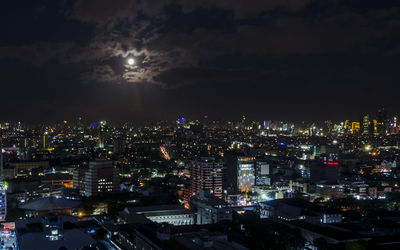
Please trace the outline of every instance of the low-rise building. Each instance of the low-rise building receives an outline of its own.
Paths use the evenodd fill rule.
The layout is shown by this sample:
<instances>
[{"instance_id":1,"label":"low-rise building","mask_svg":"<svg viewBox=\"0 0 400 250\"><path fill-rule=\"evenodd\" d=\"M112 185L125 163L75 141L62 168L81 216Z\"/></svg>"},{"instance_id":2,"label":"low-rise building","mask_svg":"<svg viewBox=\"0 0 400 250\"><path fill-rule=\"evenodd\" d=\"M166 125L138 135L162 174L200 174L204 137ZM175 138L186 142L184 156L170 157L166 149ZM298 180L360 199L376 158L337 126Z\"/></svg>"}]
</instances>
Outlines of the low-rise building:
<instances>
[{"instance_id":1,"label":"low-rise building","mask_svg":"<svg viewBox=\"0 0 400 250\"><path fill-rule=\"evenodd\" d=\"M60 249L84 249L82 248L90 249L96 246L96 241L91 236L86 233L86 228L79 224L76 218L64 216L61 217L48 215L44 217L38 217L27 219L17 220L15 225L17 241L17 249L47 250Z\"/></svg>"},{"instance_id":2,"label":"low-rise building","mask_svg":"<svg viewBox=\"0 0 400 250\"><path fill-rule=\"evenodd\" d=\"M208 232L208 225L188 225L182 226L158 225L151 223L143 225L128 224L120 225L115 238L115 241L121 249L142 249L146 250L163 249L227 249L245 250L247 248L237 242L229 241L227 235L219 232Z\"/></svg>"},{"instance_id":3,"label":"low-rise building","mask_svg":"<svg viewBox=\"0 0 400 250\"><path fill-rule=\"evenodd\" d=\"M338 211L321 206L307 201L302 199L296 198L292 198L288 199L280 199L267 201L263 203L260 203L260 218L269 218L279 220L289 221L298 220L304 220L311 223L337 223L342 221L342 214Z\"/></svg>"},{"instance_id":4,"label":"low-rise building","mask_svg":"<svg viewBox=\"0 0 400 250\"><path fill-rule=\"evenodd\" d=\"M195 216L193 212L178 205L160 205L158 206L149 206L137 207L125 208L120 214L121 219L126 223L140 223L147 220L143 219L145 218L150 221L158 223L166 223L174 225L191 225L195 223Z\"/></svg>"},{"instance_id":5,"label":"low-rise building","mask_svg":"<svg viewBox=\"0 0 400 250\"><path fill-rule=\"evenodd\" d=\"M190 208L195 211L197 215L196 220L196 224L213 224L225 220L232 220L232 210L225 201L211 194L209 190L201 190L199 194L193 197L190 201Z\"/></svg>"}]
</instances>

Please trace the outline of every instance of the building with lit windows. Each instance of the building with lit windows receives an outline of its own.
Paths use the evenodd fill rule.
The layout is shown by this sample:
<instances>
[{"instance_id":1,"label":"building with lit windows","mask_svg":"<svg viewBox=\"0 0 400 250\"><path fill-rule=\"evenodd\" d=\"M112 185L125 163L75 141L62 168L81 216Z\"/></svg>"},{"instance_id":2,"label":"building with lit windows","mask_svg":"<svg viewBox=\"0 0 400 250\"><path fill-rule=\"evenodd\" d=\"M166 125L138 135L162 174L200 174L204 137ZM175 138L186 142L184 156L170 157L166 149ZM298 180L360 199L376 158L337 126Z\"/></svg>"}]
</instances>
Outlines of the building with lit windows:
<instances>
[{"instance_id":1,"label":"building with lit windows","mask_svg":"<svg viewBox=\"0 0 400 250\"><path fill-rule=\"evenodd\" d=\"M7 210L7 183L3 181L3 155L2 140L0 137L0 221L4 221L6 220Z\"/></svg>"},{"instance_id":2,"label":"building with lit windows","mask_svg":"<svg viewBox=\"0 0 400 250\"><path fill-rule=\"evenodd\" d=\"M181 225L191 225L195 224L195 214L191 211L185 208L180 205L159 205L155 206L131 207L125 208L119 215L120 219L125 223L133 223L146 224L150 221L162 224L163 223L167 223L178 226Z\"/></svg>"},{"instance_id":3,"label":"building with lit windows","mask_svg":"<svg viewBox=\"0 0 400 250\"><path fill-rule=\"evenodd\" d=\"M63 216L45 215L47 216L16 220L15 224L16 244L15 249L49 250L56 249L96 249L97 245L95 240L87 233L89 228L95 225L94 222L87 221L84 223L78 221L74 218L69 216Z\"/></svg>"},{"instance_id":4,"label":"building with lit windows","mask_svg":"<svg viewBox=\"0 0 400 250\"><path fill-rule=\"evenodd\" d=\"M240 156L233 154L227 156L225 160L227 163L227 174L224 180L224 188L229 194L233 194L244 193L252 189L253 186L267 186L271 184L271 180L270 176L271 172L271 161L267 159L263 158L258 158L251 156Z\"/></svg>"},{"instance_id":5,"label":"building with lit windows","mask_svg":"<svg viewBox=\"0 0 400 250\"><path fill-rule=\"evenodd\" d=\"M350 124L348 123L350 123L349 120L345 120L344 125L344 132L347 133L351 130Z\"/></svg>"},{"instance_id":6,"label":"building with lit windows","mask_svg":"<svg viewBox=\"0 0 400 250\"><path fill-rule=\"evenodd\" d=\"M113 162L104 160L91 162L90 161L88 169L83 170L81 169L75 169L74 174L73 181L74 179L73 187L80 190L84 196L96 196L102 194L115 193L120 191L120 182L118 170L113 166Z\"/></svg>"},{"instance_id":7,"label":"building with lit windows","mask_svg":"<svg viewBox=\"0 0 400 250\"><path fill-rule=\"evenodd\" d=\"M373 134L377 134L378 132L378 125L377 120L373 120L371 124L373 132Z\"/></svg>"},{"instance_id":8,"label":"building with lit windows","mask_svg":"<svg viewBox=\"0 0 400 250\"><path fill-rule=\"evenodd\" d=\"M368 135L370 132L370 118L368 114L363 114L361 117L360 124L361 128L360 129L361 134L364 135Z\"/></svg>"},{"instance_id":9,"label":"building with lit windows","mask_svg":"<svg viewBox=\"0 0 400 250\"><path fill-rule=\"evenodd\" d=\"M224 220L232 221L232 210L225 201L215 196L208 190L201 190L199 194L192 197L190 201L190 206L192 210L196 211L196 224L214 224Z\"/></svg>"},{"instance_id":10,"label":"building with lit windows","mask_svg":"<svg viewBox=\"0 0 400 250\"><path fill-rule=\"evenodd\" d=\"M71 216L74 211L81 205L81 202L77 200L66 199L62 198L57 198L50 196L51 197L46 197L27 201L19 206L20 209L24 210L27 217L34 217L41 216L39 217L45 216L50 213L54 215L64 215Z\"/></svg>"},{"instance_id":11,"label":"building with lit windows","mask_svg":"<svg viewBox=\"0 0 400 250\"><path fill-rule=\"evenodd\" d=\"M302 199L296 198L292 198L288 199L279 199L267 201L259 204L260 206L260 218L268 218L276 220L290 221L299 220L303 220L310 223L340 223L342 220L342 214L339 210L331 209L315 204Z\"/></svg>"},{"instance_id":12,"label":"building with lit windows","mask_svg":"<svg viewBox=\"0 0 400 250\"><path fill-rule=\"evenodd\" d=\"M387 112L383 107L382 109L378 109L377 114L377 127L378 133L382 135L386 133L387 125Z\"/></svg>"},{"instance_id":13,"label":"building with lit windows","mask_svg":"<svg viewBox=\"0 0 400 250\"><path fill-rule=\"evenodd\" d=\"M269 185L271 184L270 173L270 164L266 162L262 161L257 161L255 167L255 174L256 176L255 181L255 185L258 186L262 186Z\"/></svg>"},{"instance_id":14,"label":"building with lit windows","mask_svg":"<svg viewBox=\"0 0 400 250\"><path fill-rule=\"evenodd\" d=\"M99 138L98 142L97 147L102 149L103 148L104 148L108 137L106 123L106 121L100 121L99 126Z\"/></svg>"},{"instance_id":15,"label":"building with lit windows","mask_svg":"<svg viewBox=\"0 0 400 250\"><path fill-rule=\"evenodd\" d=\"M217 197L222 198L223 193L222 190L222 167L223 167L222 163L214 161L214 158L202 157L202 158L190 162L190 173L191 179L190 190L190 194L187 198L188 200L192 196L197 194L203 189L209 190Z\"/></svg>"},{"instance_id":16,"label":"building with lit windows","mask_svg":"<svg viewBox=\"0 0 400 250\"><path fill-rule=\"evenodd\" d=\"M251 189L255 184L255 158L253 157L238 157L237 164L237 177L238 191L241 192L245 192Z\"/></svg>"},{"instance_id":17,"label":"building with lit windows","mask_svg":"<svg viewBox=\"0 0 400 250\"><path fill-rule=\"evenodd\" d=\"M43 218L43 230L46 238L50 241L54 241L62 239L63 235L63 226L62 217L54 216L47 216Z\"/></svg>"},{"instance_id":18,"label":"building with lit windows","mask_svg":"<svg viewBox=\"0 0 400 250\"><path fill-rule=\"evenodd\" d=\"M4 183L0 183L0 221L4 221L6 220L7 210L7 194L6 196L7 189L7 185Z\"/></svg>"},{"instance_id":19,"label":"building with lit windows","mask_svg":"<svg viewBox=\"0 0 400 250\"><path fill-rule=\"evenodd\" d=\"M355 134L359 132L360 130L360 122L352 122L351 131L354 135Z\"/></svg>"}]
</instances>

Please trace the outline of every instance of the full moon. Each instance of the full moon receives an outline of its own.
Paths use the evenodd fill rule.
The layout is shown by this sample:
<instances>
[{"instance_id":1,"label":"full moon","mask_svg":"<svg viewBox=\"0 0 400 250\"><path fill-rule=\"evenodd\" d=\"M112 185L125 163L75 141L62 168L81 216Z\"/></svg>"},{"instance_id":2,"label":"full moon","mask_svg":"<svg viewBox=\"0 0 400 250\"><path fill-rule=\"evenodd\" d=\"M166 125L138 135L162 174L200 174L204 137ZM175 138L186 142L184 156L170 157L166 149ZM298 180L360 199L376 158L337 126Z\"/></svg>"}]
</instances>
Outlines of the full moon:
<instances>
[{"instance_id":1,"label":"full moon","mask_svg":"<svg viewBox=\"0 0 400 250\"><path fill-rule=\"evenodd\" d=\"M135 62L136 61L132 58L129 58L127 61L129 65L133 65Z\"/></svg>"}]
</instances>

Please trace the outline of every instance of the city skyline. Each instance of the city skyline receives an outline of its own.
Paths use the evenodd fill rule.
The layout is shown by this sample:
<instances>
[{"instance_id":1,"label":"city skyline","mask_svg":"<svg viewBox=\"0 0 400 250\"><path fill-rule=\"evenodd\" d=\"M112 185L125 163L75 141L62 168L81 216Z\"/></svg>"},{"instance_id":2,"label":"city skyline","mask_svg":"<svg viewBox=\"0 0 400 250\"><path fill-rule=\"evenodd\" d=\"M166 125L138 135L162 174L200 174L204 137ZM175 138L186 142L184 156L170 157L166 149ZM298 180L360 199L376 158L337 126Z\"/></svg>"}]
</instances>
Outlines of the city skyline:
<instances>
[{"instance_id":1,"label":"city skyline","mask_svg":"<svg viewBox=\"0 0 400 250\"><path fill-rule=\"evenodd\" d=\"M311 124L322 125L327 122L339 123L348 121L351 122L358 122L362 123L363 117L364 119L366 115L370 121L379 120L383 119L381 114L384 113L385 119L393 122L393 120L397 121L398 117L398 114L389 111L383 107L381 107L372 112L365 112L365 111L351 117L343 113L343 119L332 119L328 118L323 120L319 119L301 119L297 120L288 118L284 119L271 119L271 117L256 118L253 116L248 116L245 114L241 115L237 115L231 119L218 117L214 117L207 115L191 117L181 116L170 117L163 119L156 119L155 117L143 120L133 119L124 120L114 119L106 119L94 118L90 116L86 117L78 116L73 117L69 116L68 119L55 119L35 121L20 119L0 120L0 123L22 124L32 126L54 125L63 123L67 123L87 125L91 125L105 121L115 126L129 125L140 126L162 123L179 123L183 121L215 122L222 123L253 122L280 122L298 124L305 124L303 125Z\"/></svg>"}]
</instances>

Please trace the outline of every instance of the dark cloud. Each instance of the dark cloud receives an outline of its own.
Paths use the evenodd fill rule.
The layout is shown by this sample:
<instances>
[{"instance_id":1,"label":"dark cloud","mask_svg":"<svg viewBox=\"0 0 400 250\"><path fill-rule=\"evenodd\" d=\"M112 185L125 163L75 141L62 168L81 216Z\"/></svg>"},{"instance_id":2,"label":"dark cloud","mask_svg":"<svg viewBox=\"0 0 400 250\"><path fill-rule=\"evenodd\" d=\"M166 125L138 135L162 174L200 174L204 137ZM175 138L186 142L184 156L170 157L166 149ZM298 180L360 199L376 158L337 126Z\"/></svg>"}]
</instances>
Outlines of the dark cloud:
<instances>
[{"instance_id":1,"label":"dark cloud","mask_svg":"<svg viewBox=\"0 0 400 250\"><path fill-rule=\"evenodd\" d=\"M93 71L86 72L82 74L82 81L87 83L88 81L89 83L96 82L100 82L100 83L104 82L119 83L123 82L123 78L116 73L115 72L109 65L95 65L92 70Z\"/></svg>"},{"instance_id":2,"label":"dark cloud","mask_svg":"<svg viewBox=\"0 0 400 250\"><path fill-rule=\"evenodd\" d=\"M36 66L39 66L52 60L58 60L65 57L68 50L74 45L71 43L56 43L41 42L29 45L24 45L6 46L0 47L0 58L6 58L15 59L32 64Z\"/></svg>"},{"instance_id":3,"label":"dark cloud","mask_svg":"<svg viewBox=\"0 0 400 250\"><path fill-rule=\"evenodd\" d=\"M23 67L16 62L34 65L44 75L55 77L65 76L65 79L55 81L48 79L53 84L66 84L67 79L78 86L99 86L108 85L121 87L127 85L136 91L141 88L158 88L166 95L180 88L193 98L186 101L196 100L194 88L210 89L209 93L225 87L237 97L239 89L249 87L259 89L257 94L272 91L277 95L288 95L288 99L301 101L305 98L319 98L325 89L334 94L344 90L354 95L354 103L358 103L372 86L378 83L385 89L392 88L399 79L397 72L400 38L400 5L397 1L295 0L254 1L230 0L163 0L85 0L63 1L57 4L52 1L45 0L39 3L29 2L29 8L8 15L3 9L4 23L10 23L10 27L4 27L4 41L0 43L0 63ZM127 67L126 62L127 57L135 57L137 64L133 67ZM380 96L376 102L387 103L386 98ZM251 100L250 93L243 102ZM52 71L46 70L49 65L53 66ZM13 81L14 72L8 76ZM22 39L22 34L26 34L27 40ZM288 92L287 88L297 91ZM301 93L302 98L295 95Z\"/></svg>"},{"instance_id":4,"label":"dark cloud","mask_svg":"<svg viewBox=\"0 0 400 250\"><path fill-rule=\"evenodd\" d=\"M244 85L256 82L260 82L266 84L273 84L287 78L286 72L266 72L250 70L224 69L188 68L176 68L161 72L157 77L156 75L155 80L164 84L165 87L170 88L175 88L186 85L198 84L213 83L235 84L236 83L240 83Z\"/></svg>"},{"instance_id":5,"label":"dark cloud","mask_svg":"<svg viewBox=\"0 0 400 250\"><path fill-rule=\"evenodd\" d=\"M165 72L179 73L177 68L188 71L218 57L231 54L242 56L298 56L318 55L356 51L360 53L374 53L382 49L379 43L387 38L391 39L398 26L398 16L393 8L370 9L362 12L343 3L337 4L332 1L321 2L308 0L300 1L283 0L273 1L254 1L250 4L243 1L185 1L181 0L157 1L131 1L119 0L115 1L77 1L69 17L81 21L95 23L100 29L88 51L105 59L104 51L111 57L133 54L144 56L141 72L127 72L123 74L127 82L139 82L160 83L166 86L171 85L162 81L163 77L155 77ZM210 18L220 15L219 19L231 22L234 28L229 30L211 28L202 24L201 17ZM232 12L235 18L231 20L224 12L214 12L214 8ZM187 16L198 15L198 9L204 10L198 21L194 21ZM397 53L395 47L385 53L388 55ZM192 81L182 79L181 83L173 85L180 86ZM180 17L181 23L168 21ZM179 29L180 25L192 28ZM220 77L214 79L224 80Z\"/></svg>"}]
</instances>

